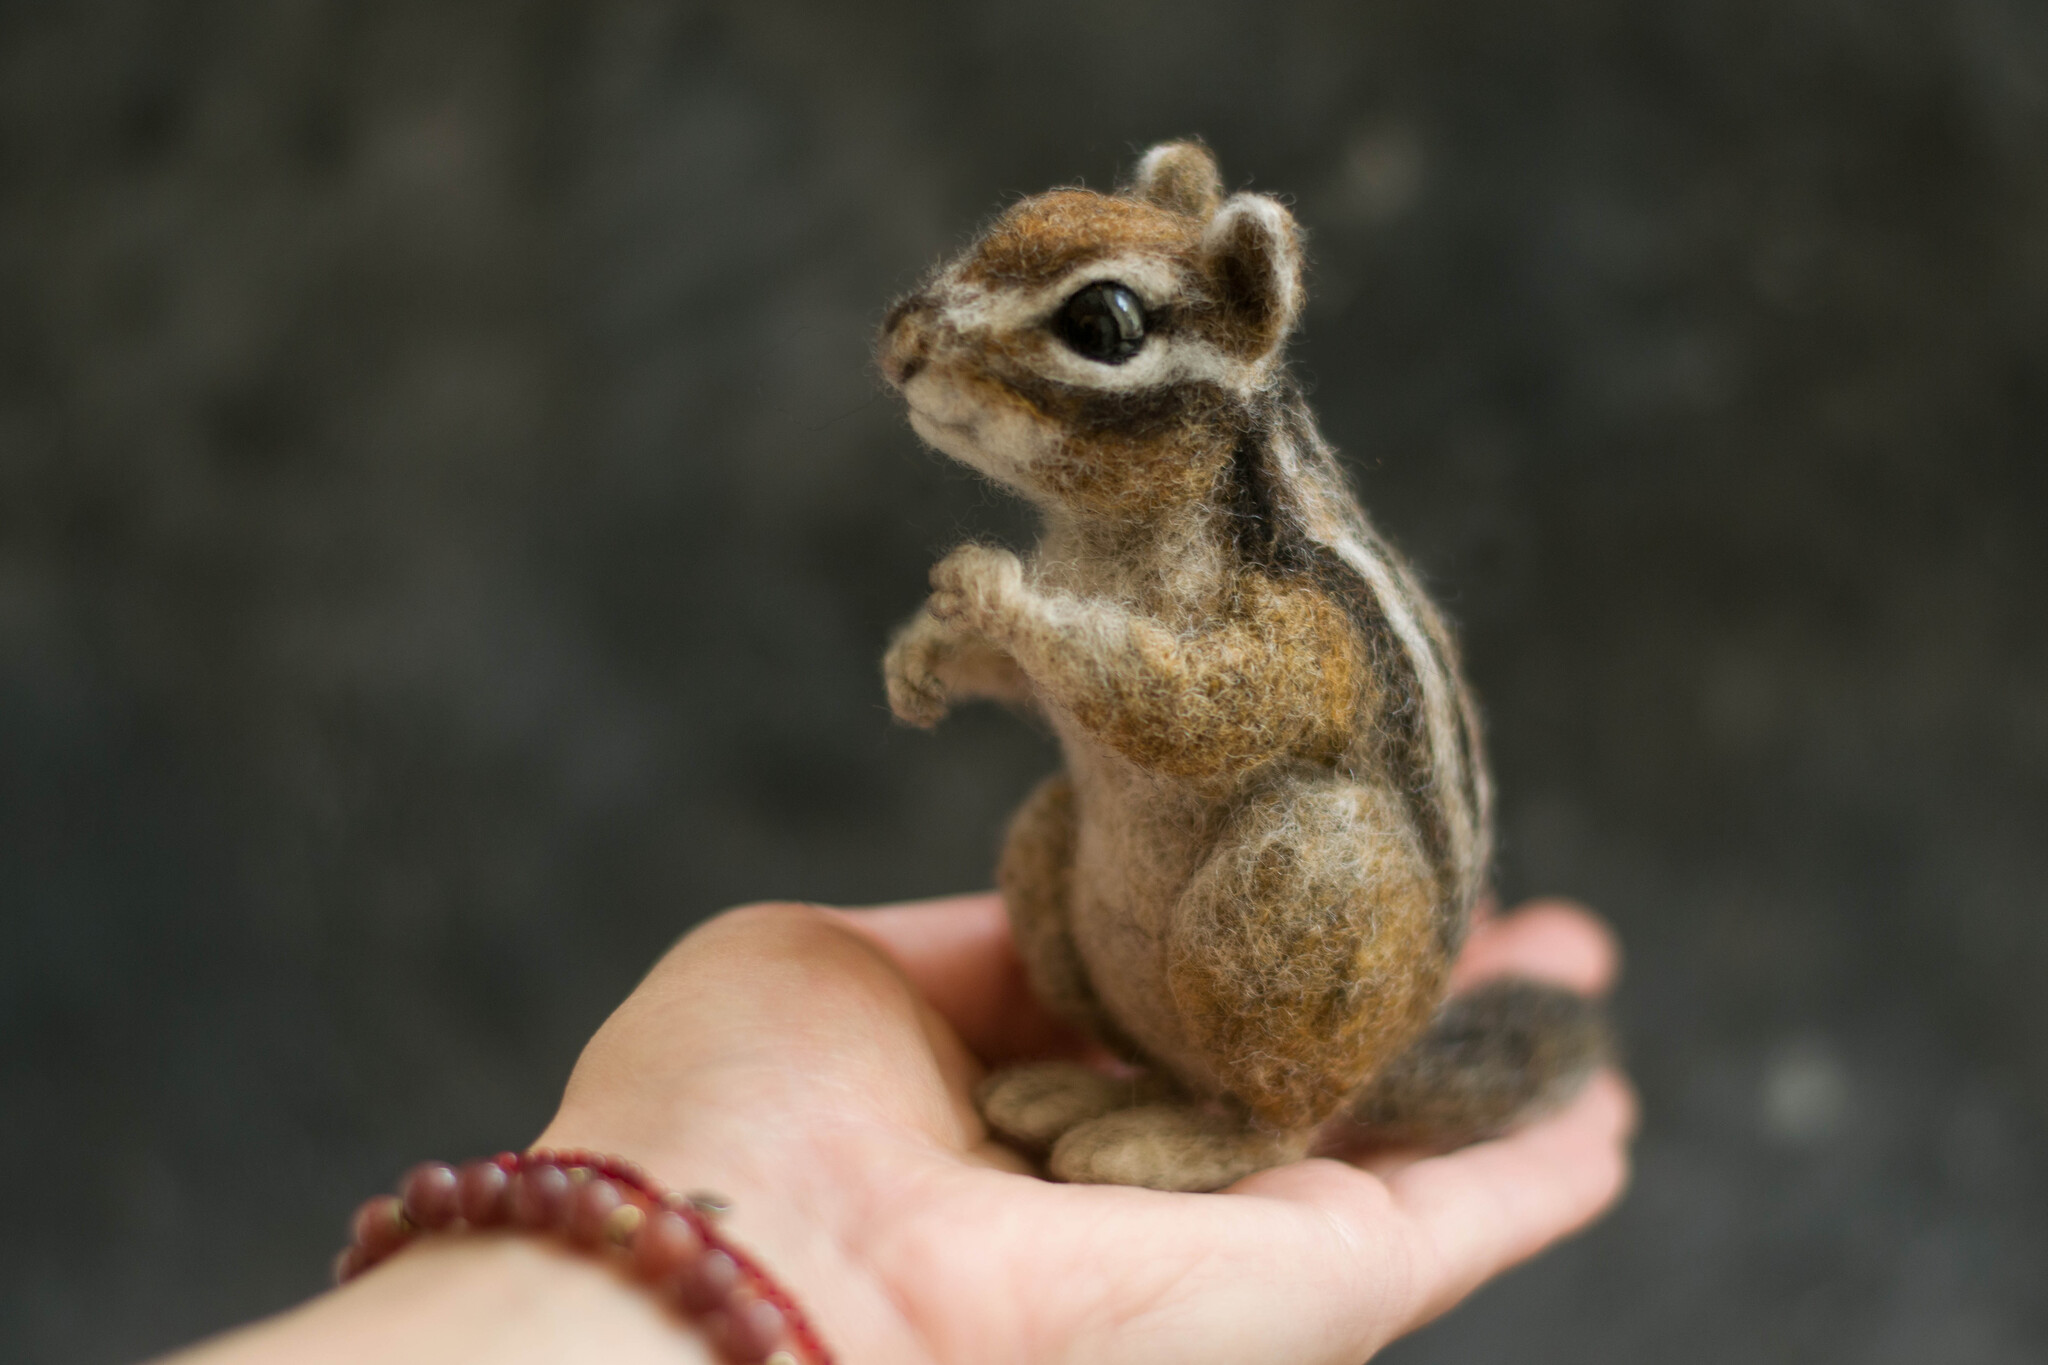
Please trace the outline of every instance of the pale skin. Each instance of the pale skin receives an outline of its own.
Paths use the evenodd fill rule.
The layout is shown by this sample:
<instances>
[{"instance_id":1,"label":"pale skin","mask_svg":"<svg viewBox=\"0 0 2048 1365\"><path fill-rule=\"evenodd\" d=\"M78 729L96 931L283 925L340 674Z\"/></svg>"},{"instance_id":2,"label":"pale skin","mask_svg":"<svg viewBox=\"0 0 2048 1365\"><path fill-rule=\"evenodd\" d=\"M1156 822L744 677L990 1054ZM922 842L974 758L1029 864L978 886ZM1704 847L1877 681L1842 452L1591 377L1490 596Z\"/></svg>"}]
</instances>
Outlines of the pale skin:
<instances>
[{"instance_id":1,"label":"pale skin","mask_svg":"<svg viewBox=\"0 0 2048 1365\"><path fill-rule=\"evenodd\" d=\"M1029 1365L1351 1365L1445 1311L1487 1279L1593 1220L1618 1197L1625 1181L1634 1102L1619 1076L1599 1075L1566 1108L1507 1137L1446 1154L1340 1152L1263 1171L1216 1195L1046 1183L982 1129L971 1095L987 1068L1045 1056L1086 1056L1087 1045L1030 998L999 899L984 895L853 911L786 905L750 907L712 919L673 948L589 1043L540 1145L589 1147L635 1157L673 1187L718 1189L735 1204L725 1227L789 1285L843 1362ZM430 1236L348 1287L179 1356L180 1365L358 1362L710 1361L688 1323L597 1261L525 1235ZM1537 978L1596 994L1611 985L1618 961L1611 935L1583 908L1551 900L1480 921L1454 971L1453 989L1500 974Z\"/></svg>"}]
</instances>

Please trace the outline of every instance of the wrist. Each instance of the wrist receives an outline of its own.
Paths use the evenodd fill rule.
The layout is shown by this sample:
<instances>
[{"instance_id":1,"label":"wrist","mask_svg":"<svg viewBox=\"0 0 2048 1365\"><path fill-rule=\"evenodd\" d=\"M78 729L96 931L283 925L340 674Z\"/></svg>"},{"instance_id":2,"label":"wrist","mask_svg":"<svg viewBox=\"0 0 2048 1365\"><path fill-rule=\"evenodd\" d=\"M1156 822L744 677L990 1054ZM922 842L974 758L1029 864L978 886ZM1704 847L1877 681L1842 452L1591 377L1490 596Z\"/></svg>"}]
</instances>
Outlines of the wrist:
<instances>
[{"instance_id":1,"label":"wrist","mask_svg":"<svg viewBox=\"0 0 2048 1365\"><path fill-rule=\"evenodd\" d=\"M846 1152L837 1152L839 1160L795 1150L791 1143L765 1138L742 1123L730 1132L711 1115L699 1112L654 1142L623 1140L607 1126L588 1125L559 1117L536 1141L536 1147L596 1149L629 1158L670 1189L719 1195L727 1207L715 1217L718 1231L751 1257L796 1301L828 1349L842 1362L877 1360L912 1362L928 1358L928 1351L907 1331L893 1297L855 1246L874 1243L877 1229L867 1215L868 1201L843 1178Z\"/></svg>"},{"instance_id":2,"label":"wrist","mask_svg":"<svg viewBox=\"0 0 2048 1365\"><path fill-rule=\"evenodd\" d=\"M562 1360L603 1359L616 1365L716 1365L717 1358L695 1325L607 1266L545 1238L515 1233L485 1232L423 1237L368 1274L285 1314L200 1346L164 1365L223 1365L290 1360L296 1365L355 1365L366 1358L397 1365L554 1365Z\"/></svg>"}]
</instances>

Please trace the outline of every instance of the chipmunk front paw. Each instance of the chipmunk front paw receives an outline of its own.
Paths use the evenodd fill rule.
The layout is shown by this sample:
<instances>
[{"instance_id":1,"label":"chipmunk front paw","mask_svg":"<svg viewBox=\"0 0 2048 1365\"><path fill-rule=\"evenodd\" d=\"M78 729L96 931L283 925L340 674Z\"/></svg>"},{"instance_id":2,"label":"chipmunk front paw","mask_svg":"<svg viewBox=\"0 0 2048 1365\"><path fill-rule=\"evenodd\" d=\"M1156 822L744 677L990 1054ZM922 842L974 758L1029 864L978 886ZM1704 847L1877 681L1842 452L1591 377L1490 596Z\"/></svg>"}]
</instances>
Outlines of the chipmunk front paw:
<instances>
[{"instance_id":1,"label":"chipmunk front paw","mask_svg":"<svg viewBox=\"0 0 2048 1365\"><path fill-rule=\"evenodd\" d=\"M985 635L997 635L999 623L1012 614L1024 591L1022 563L1014 553L993 546L970 544L957 548L932 568L930 579L932 589L926 608L937 621Z\"/></svg>"},{"instance_id":2,"label":"chipmunk front paw","mask_svg":"<svg viewBox=\"0 0 2048 1365\"><path fill-rule=\"evenodd\" d=\"M944 718L953 703L950 691L938 671L947 644L945 629L929 615L921 615L898 633L884 656L884 679L891 711L899 721L922 728L931 728Z\"/></svg>"}]
</instances>

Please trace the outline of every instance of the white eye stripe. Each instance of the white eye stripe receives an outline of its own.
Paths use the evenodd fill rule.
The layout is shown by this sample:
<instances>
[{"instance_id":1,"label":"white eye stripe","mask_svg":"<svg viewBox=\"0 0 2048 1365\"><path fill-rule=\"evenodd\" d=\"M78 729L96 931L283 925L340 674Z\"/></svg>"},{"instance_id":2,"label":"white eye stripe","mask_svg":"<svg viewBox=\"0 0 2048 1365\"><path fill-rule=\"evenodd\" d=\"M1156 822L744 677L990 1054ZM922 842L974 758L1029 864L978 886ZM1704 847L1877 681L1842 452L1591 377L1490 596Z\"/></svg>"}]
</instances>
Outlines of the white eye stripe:
<instances>
[{"instance_id":1,"label":"white eye stripe","mask_svg":"<svg viewBox=\"0 0 2048 1365\"><path fill-rule=\"evenodd\" d=\"M992 332L1011 332L1045 323L1082 287L1100 281L1113 281L1133 290L1148 310L1161 310L1187 294L1187 282L1173 265L1151 255L1125 254L1095 259L1076 266L1051 284L1028 290L995 290L959 279L957 270L941 281L938 291L944 318L963 331L986 329Z\"/></svg>"},{"instance_id":2,"label":"white eye stripe","mask_svg":"<svg viewBox=\"0 0 2048 1365\"><path fill-rule=\"evenodd\" d=\"M1040 334L1021 358L1033 369L1054 380L1107 392L1128 392L1192 381L1210 382L1239 393L1263 385L1273 368L1274 356L1250 365L1203 338L1183 334L1153 333L1134 357L1115 363L1092 360L1078 354L1043 328L1071 294L1037 290L1056 305L1049 310L1013 297L991 298L985 291L963 300L947 299L942 305L942 316L964 339L991 338L1028 332ZM1081 287L1098 277L1088 272L1075 272Z\"/></svg>"},{"instance_id":3,"label":"white eye stripe","mask_svg":"<svg viewBox=\"0 0 2048 1365\"><path fill-rule=\"evenodd\" d=\"M999 288L965 278L967 265L954 266L932 287L941 320L971 346L979 341L1026 341L1020 360L1048 379L1106 393L1130 393L1190 382L1212 383L1230 392L1244 394L1267 383L1278 360L1277 353L1249 362L1230 354L1208 340L1183 333L1152 333L1137 354L1116 364L1088 359L1054 338L1048 326L1074 294L1096 282L1113 282L1131 289L1151 313L1187 299L1200 288L1181 267L1154 254L1126 252L1079 263L1050 284L1031 289Z\"/></svg>"},{"instance_id":4,"label":"white eye stripe","mask_svg":"<svg viewBox=\"0 0 2048 1365\"><path fill-rule=\"evenodd\" d=\"M1123 255L1091 261L1071 271L1056 284L1036 292L1047 317L1054 312L1071 296L1087 285L1099 281L1110 281L1121 284L1135 292L1148 310L1159 310L1187 294L1187 282L1180 271L1168 263L1151 256Z\"/></svg>"},{"instance_id":5,"label":"white eye stripe","mask_svg":"<svg viewBox=\"0 0 2048 1365\"><path fill-rule=\"evenodd\" d=\"M1155 336L1132 359L1116 364L1092 361L1049 339L1041 353L1030 357L1033 367L1053 379L1106 392L1132 392L1195 381L1213 383L1233 391L1246 390L1263 376L1207 341L1181 336Z\"/></svg>"}]
</instances>

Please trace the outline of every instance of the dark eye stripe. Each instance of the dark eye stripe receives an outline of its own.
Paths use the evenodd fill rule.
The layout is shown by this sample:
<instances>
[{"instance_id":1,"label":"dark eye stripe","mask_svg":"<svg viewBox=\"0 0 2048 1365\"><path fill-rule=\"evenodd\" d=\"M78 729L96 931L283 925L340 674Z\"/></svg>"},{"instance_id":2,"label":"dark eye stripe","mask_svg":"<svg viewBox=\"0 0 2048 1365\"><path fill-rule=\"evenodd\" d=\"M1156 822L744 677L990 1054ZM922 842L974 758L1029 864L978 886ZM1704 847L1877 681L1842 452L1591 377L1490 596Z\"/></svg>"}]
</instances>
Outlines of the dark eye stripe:
<instances>
[{"instance_id":1,"label":"dark eye stripe","mask_svg":"<svg viewBox=\"0 0 2048 1365\"><path fill-rule=\"evenodd\" d=\"M1068 347L1085 358L1108 364L1121 364L1141 350L1149 323L1141 301L1131 289L1113 281L1099 281L1085 287L1069 298L1054 320L1055 330Z\"/></svg>"}]
</instances>

